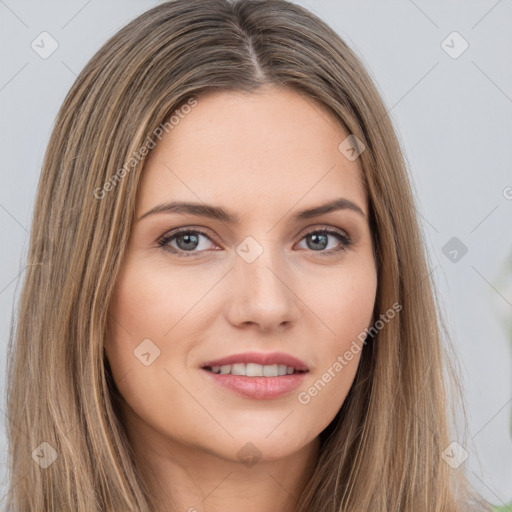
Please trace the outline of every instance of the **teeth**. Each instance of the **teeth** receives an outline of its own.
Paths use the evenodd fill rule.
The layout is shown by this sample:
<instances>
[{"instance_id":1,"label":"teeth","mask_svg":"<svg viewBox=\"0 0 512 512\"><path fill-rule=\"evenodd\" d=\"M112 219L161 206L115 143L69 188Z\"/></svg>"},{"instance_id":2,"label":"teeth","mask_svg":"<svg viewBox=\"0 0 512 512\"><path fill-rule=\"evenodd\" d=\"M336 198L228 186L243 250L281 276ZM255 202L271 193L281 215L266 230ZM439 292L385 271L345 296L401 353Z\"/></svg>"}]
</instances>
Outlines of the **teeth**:
<instances>
[{"instance_id":1,"label":"teeth","mask_svg":"<svg viewBox=\"0 0 512 512\"><path fill-rule=\"evenodd\" d=\"M274 365L262 366L263 376L268 377L274 377L278 376L278 365L276 364Z\"/></svg>"},{"instance_id":2,"label":"teeth","mask_svg":"<svg viewBox=\"0 0 512 512\"><path fill-rule=\"evenodd\" d=\"M263 376L263 366L258 364L253 363L249 363L245 365L245 375L250 377Z\"/></svg>"},{"instance_id":3,"label":"teeth","mask_svg":"<svg viewBox=\"0 0 512 512\"><path fill-rule=\"evenodd\" d=\"M232 365L214 366L210 368L213 373L225 375L229 374L234 375L238 375L252 377L274 377L288 375L295 373L295 368L280 364L268 365L263 365L252 363L238 363Z\"/></svg>"},{"instance_id":4,"label":"teeth","mask_svg":"<svg viewBox=\"0 0 512 512\"><path fill-rule=\"evenodd\" d=\"M230 373L233 375L245 375L245 364L233 364Z\"/></svg>"}]
</instances>

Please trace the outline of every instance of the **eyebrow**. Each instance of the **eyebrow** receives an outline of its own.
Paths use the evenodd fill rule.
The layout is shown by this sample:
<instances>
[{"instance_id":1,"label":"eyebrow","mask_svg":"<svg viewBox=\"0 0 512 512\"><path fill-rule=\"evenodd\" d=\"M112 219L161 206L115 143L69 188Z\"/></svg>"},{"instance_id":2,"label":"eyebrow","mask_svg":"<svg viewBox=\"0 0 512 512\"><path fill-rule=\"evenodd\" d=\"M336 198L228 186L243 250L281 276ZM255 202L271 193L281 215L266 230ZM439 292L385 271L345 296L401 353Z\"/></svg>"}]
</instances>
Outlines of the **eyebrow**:
<instances>
[{"instance_id":1,"label":"eyebrow","mask_svg":"<svg viewBox=\"0 0 512 512\"><path fill-rule=\"evenodd\" d=\"M155 214L166 213L189 214L214 219L231 224L240 224L240 218L237 213L230 212L223 208L202 203L182 202L177 201L159 204L140 216L137 220L138 221ZM298 221L308 219L339 210L348 210L353 211L366 218L364 211L356 203L344 198L339 198L325 204L312 208L299 211L293 216L293 220Z\"/></svg>"}]
</instances>

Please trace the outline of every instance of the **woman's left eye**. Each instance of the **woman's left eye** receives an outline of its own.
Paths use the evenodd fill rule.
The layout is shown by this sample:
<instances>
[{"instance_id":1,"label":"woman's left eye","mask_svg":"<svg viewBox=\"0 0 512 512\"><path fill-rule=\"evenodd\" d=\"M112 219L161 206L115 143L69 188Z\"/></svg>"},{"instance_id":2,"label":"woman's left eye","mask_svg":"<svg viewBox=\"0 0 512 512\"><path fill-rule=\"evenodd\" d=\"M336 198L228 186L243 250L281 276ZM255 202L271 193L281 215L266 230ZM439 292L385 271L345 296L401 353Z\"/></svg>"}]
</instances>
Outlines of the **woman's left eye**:
<instances>
[{"instance_id":1,"label":"woman's left eye","mask_svg":"<svg viewBox=\"0 0 512 512\"><path fill-rule=\"evenodd\" d=\"M207 248L208 243L201 243L201 238L204 238L213 243L207 234L202 231L183 228L162 237L158 242L158 245L167 251L182 257L194 256L198 253L204 252ZM307 248L315 252L324 252L328 254L335 253L344 250L353 244L349 236L342 232L334 229L323 228L306 233L301 240L306 240ZM329 238L336 238L339 243L338 247L330 247L330 250L325 251L329 246ZM202 247L203 250L194 251Z\"/></svg>"},{"instance_id":2,"label":"woman's left eye","mask_svg":"<svg viewBox=\"0 0 512 512\"><path fill-rule=\"evenodd\" d=\"M340 245L337 247L331 249L328 253L338 252L346 249L352 245L352 241L349 236L338 230L324 228L324 229L317 230L311 231L304 236L303 239L308 239L312 241L312 244L316 245L320 245L322 249L326 249L329 244L329 236L337 239ZM311 249L315 252L319 252L313 249Z\"/></svg>"}]
</instances>

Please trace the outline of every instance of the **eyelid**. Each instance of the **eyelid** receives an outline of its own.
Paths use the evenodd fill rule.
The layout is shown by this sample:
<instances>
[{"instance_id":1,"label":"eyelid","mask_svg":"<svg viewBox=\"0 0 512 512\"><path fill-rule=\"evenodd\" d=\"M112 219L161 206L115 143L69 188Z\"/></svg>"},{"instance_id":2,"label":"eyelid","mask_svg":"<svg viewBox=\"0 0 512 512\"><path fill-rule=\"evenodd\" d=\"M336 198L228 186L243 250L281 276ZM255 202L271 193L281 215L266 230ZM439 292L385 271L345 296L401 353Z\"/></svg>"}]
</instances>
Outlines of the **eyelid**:
<instances>
[{"instance_id":1,"label":"eyelid","mask_svg":"<svg viewBox=\"0 0 512 512\"><path fill-rule=\"evenodd\" d=\"M347 231L340 228L335 227L327 225L318 225L307 229L303 234L301 239L308 234L320 231L324 231L336 233L345 237L348 239L352 239L351 238Z\"/></svg>"},{"instance_id":2,"label":"eyelid","mask_svg":"<svg viewBox=\"0 0 512 512\"><path fill-rule=\"evenodd\" d=\"M215 241L215 236L211 234L207 228L202 227L190 226L181 227L168 230L161 236L156 240L159 242L162 240L172 237L174 237L179 234L185 232L185 233L192 232L198 233L206 237L217 244Z\"/></svg>"}]
</instances>

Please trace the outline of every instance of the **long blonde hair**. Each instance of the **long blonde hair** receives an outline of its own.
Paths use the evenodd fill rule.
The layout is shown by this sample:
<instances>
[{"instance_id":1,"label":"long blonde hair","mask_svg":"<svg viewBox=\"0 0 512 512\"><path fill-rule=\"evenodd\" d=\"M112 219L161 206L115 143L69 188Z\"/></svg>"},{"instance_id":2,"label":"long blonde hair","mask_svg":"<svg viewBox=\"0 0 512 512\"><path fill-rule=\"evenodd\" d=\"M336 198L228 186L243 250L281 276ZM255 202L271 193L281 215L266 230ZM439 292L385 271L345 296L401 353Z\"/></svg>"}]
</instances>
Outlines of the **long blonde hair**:
<instances>
[{"instance_id":1,"label":"long blonde hair","mask_svg":"<svg viewBox=\"0 0 512 512\"><path fill-rule=\"evenodd\" d=\"M399 314L365 345L353 386L334 420L321 435L321 450L314 474L297 502L297 512L354 512L369 511L462 512L487 506L472 492L461 470L454 470L440 457L451 441L446 379L452 374L443 351L441 325L406 167L400 146L380 95L359 59L331 28L304 8L284 0L174 0L147 11L118 32L93 57L76 80L59 111L43 163L34 212L27 266L10 343L7 400L10 484L6 503L11 512L71 511L84 512L153 511L144 476L138 470L117 409L118 394L103 349L109 301L123 259L134 214L137 188L147 153L140 150L154 140L156 131L179 107L209 91L253 91L266 84L288 87L320 102L336 116L347 133L355 135L366 147L360 158L368 199L378 272L378 287L374 313L376 319L395 302L403 306Z\"/></svg>"}]
</instances>

